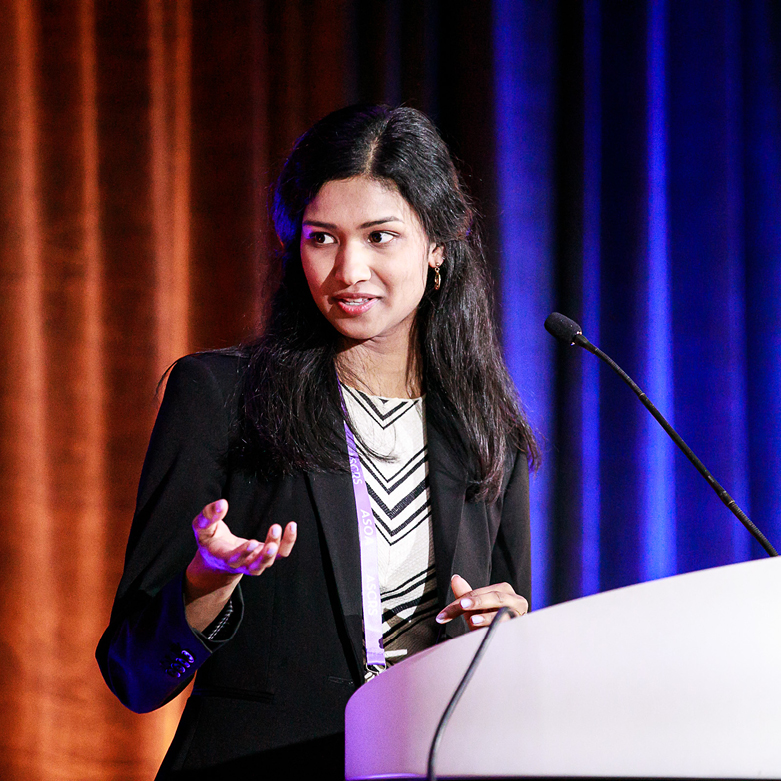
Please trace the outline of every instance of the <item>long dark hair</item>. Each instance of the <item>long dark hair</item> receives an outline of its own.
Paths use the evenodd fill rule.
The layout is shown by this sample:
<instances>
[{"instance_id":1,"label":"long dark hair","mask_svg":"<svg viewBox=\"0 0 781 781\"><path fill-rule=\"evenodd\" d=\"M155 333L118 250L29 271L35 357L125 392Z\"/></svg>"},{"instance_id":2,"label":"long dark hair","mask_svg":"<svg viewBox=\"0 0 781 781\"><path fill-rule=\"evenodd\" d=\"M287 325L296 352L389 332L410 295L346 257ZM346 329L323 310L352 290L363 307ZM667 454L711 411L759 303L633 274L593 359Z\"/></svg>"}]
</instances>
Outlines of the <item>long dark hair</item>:
<instances>
[{"instance_id":1,"label":"long dark hair","mask_svg":"<svg viewBox=\"0 0 781 781\"><path fill-rule=\"evenodd\" d=\"M283 279L274 298L264 335L246 347L249 357L243 397L243 434L265 472L345 469L343 417L335 365L339 335L321 314L311 296L302 268L299 245L304 209L326 182L364 175L394 185L417 214L430 241L444 248L440 290L434 290L431 275L412 330L420 350L421 384L427 395L427 419L449 437L470 472L469 498L493 500L499 496L508 461L516 448L523 448L531 467L539 457L534 438L521 409L501 354L492 317L488 277L474 211L444 142L424 113L408 107L354 106L333 112L314 125L297 142L282 171L273 193L273 220L282 248Z\"/></svg>"}]
</instances>

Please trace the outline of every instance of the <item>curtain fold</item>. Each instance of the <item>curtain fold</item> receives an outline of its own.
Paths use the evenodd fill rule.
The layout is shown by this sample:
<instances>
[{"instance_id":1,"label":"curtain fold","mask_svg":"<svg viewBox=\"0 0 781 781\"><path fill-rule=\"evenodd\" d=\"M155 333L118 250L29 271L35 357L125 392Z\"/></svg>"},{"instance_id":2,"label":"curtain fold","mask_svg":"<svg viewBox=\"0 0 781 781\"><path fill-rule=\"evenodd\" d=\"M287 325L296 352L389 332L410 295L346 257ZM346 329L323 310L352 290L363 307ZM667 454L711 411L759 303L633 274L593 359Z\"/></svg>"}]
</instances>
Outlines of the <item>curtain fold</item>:
<instances>
[{"instance_id":1,"label":"curtain fold","mask_svg":"<svg viewBox=\"0 0 781 781\"><path fill-rule=\"evenodd\" d=\"M542 355L539 323L553 307L581 322L587 335L626 368L737 500L777 544L780 537L778 495L775 486L781 430L777 404L779 328L770 321L779 311L778 175L779 13L776 4L764 0L672 3L660 0L632 4L590 0L557 6L554 35L543 25L514 21L539 9L538 4L512 4L495 15L495 41L516 63L508 77L497 67L494 77L506 92L512 86L524 111L499 110L497 121L497 178L511 183L498 198L504 217L499 230L506 349L519 388L541 409L548 475L536 481L537 536L534 604L540 606L644 580L761 556L759 548L615 376L585 353L560 347ZM529 151L532 166L555 160L554 171L529 178L530 163L505 156L503 138ZM554 41L555 67L523 67L523 60L543 41ZM530 221L514 210L513 185L539 211ZM554 127L537 141L545 101L553 103ZM512 249L518 231L529 242ZM536 253L546 260L529 265ZM553 183L553 198L542 188Z\"/></svg>"},{"instance_id":2,"label":"curtain fold","mask_svg":"<svg viewBox=\"0 0 781 781\"><path fill-rule=\"evenodd\" d=\"M141 464L157 407L156 384L167 366L185 352L229 345L256 332L277 279L269 261L277 246L267 216L267 190L296 137L327 111L359 100L405 103L428 111L451 145L480 207L507 361L543 447L543 467L532 481L535 608L643 580L758 557L762 552L611 372L583 352L557 346L541 327L547 313L558 309L582 323L585 333L628 370L776 546L781 545L781 193L781 11L773 0L579 0L575 2L349 0L115 3L108 0L0 0L0 304L0 487L5 509L0 522L0 654L0 776L10 779L151 779L172 736L183 698L150 715L131 715L105 689L93 657L119 578Z\"/></svg>"}]
</instances>

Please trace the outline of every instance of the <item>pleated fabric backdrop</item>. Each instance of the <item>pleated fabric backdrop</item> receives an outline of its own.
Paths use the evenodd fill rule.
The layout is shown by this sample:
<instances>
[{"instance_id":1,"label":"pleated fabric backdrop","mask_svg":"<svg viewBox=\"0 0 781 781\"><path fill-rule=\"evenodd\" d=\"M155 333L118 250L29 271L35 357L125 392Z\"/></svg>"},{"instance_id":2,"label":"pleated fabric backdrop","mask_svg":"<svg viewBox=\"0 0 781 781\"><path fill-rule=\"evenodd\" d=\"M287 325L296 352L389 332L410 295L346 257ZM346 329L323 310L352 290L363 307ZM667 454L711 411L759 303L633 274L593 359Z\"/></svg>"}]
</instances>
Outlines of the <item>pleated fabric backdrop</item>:
<instances>
[{"instance_id":1,"label":"pleated fabric backdrop","mask_svg":"<svg viewBox=\"0 0 781 781\"><path fill-rule=\"evenodd\" d=\"M578 319L587 334L631 374L777 548L781 543L781 325L781 5L765 1L652 0L643 3L589 2L578 4L496 3L494 9L495 30L497 174L506 351L518 385L548 444L547 463L534 485L534 602L539 606L640 581L764 555L620 380L591 356L557 346L538 326L552 308Z\"/></svg>"},{"instance_id":2,"label":"pleated fabric backdrop","mask_svg":"<svg viewBox=\"0 0 781 781\"><path fill-rule=\"evenodd\" d=\"M543 443L545 462L533 482L535 607L633 582L760 555L708 488L653 427L626 389L588 356L556 347L541 325L552 308L581 319L588 336L624 364L777 545L781 538L781 225L781 8L771 0L681 0L550 2L519 0L426 2L148 0L144 2L0 0L0 484L3 500L0 551L0 775L5 779L136 779L153 777L181 710L181 701L144 717L126 712L106 690L92 657L119 577L141 463L156 410L155 386L166 365L187 351L228 345L257 329L275 279L266 262L274 246L265 206L267 187L296 136L324 113L357 100L408 103L429 112L452 147L483 213L508 362Z\"/></svg>"}]
</instances>

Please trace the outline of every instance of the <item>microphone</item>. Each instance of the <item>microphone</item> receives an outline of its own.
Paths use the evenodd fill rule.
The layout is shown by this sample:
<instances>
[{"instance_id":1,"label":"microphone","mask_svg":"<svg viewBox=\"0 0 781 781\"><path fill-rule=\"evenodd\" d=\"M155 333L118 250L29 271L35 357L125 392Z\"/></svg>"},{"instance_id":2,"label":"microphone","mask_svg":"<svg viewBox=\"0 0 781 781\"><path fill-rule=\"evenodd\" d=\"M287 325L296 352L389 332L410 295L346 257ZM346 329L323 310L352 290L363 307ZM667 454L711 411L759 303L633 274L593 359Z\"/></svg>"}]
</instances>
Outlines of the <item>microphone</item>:
<instances>
[{"instance_id":1,"label":"microphone","mask_svg":"<svg viewBox=\"0 0 781 781\"><path fill-rule=\"evenodd\" d=\"M611 367L630 387L653 416L711 486L721 500L760 544L770 556L778 556L777 552L763 534L741 509L735 501L719 483L638 386L613 360L593 344L583 335L581 327L576 323L562 314L554 312L549 315L544 324L547 331L557 339L571 346L576 344L597 356Z\"/></svg>"}]
</instances>

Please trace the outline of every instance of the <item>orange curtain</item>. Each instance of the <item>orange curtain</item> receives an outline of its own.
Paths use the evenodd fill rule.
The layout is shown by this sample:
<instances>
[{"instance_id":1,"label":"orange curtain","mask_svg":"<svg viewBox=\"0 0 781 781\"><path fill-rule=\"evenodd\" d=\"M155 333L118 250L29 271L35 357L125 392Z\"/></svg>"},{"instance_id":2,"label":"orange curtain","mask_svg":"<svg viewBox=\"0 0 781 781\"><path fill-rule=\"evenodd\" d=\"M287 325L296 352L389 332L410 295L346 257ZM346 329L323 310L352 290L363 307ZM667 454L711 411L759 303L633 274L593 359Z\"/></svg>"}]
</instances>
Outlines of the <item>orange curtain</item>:
<instances>
[{"instance_id":1,"label":"orange curtain","mask_svg":"<svg viewBox=\"0 0 781 781\"><path fill-rule=\"evenodd\" d=\"M177 357L192 350L231 344L254 329L272 284L264 261L271 247L265 206L267 184L296 136L319 116L349 101L343 4L331 2L292 3L86 0L58 3L34 0L0 0L0 401L2 408L0 447L1 545L0 776L4 779L152 779L176 726L183 698L154 714L137 716L125 710L105 688L93 657L119 578L142 459L156 410L155 386L163 370Z\"/></svg>"}]
</instances>

